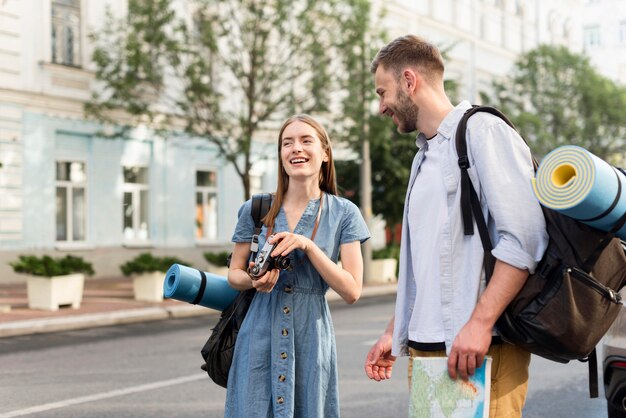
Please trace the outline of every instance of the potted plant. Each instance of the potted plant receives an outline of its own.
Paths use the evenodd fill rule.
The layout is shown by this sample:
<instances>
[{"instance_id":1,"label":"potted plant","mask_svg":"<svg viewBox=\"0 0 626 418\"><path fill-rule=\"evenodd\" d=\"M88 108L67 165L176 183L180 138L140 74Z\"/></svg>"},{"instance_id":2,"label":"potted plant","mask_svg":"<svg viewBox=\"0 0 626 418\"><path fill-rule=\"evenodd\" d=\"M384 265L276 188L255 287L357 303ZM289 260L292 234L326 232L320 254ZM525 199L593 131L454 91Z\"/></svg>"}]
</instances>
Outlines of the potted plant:
<instances>
[{"instance_id":1,"label":"potted plant","mask_svg":"<svg viewBox=\"0 0 626 418\"><path fill-rule=\"evenodd\" d=\"M228 276L228 261L230 254L227 250L222 252L205 252L203 255L205 259L208 263L208 272L223 276Z\"/></svg>"},{"instance_id":2,"label":"potted plant","mask_svg":"<svg viewBox=\"0 0 626 418\"><path fill-rule=\"evenodd\" d=\"M142 253L120 266L123 275L132 277L133 283L134 298L139 301L158 302L163 301L163 285L165 273L172 264L180 264L190 266L190 264L175 257L168 256L160 257L156 257L149 253Z\"/></svg>"},{"instance_id":3,"label":"potted plant","mask_svg":"<svg viewBox=\"0 0 626 418\"><path fill-rule=\"evenodd\" d=\"M367 279L368 283L389 283L397 281L397 273L400 245L389 245L383 248L372 252L371 270L368 278Z\"/></svg>"},{"instance_id":4,"label":"potted plant","mask_svg":"<svg viewBox=\"0 0 626 418\"><path fill-rule=\"evenodd\" d=\"M80 257L70 255L60 258L53 258L47 255L40 257L29 255L20 255L17 261L10 263L16 273L27 274L27 292L29 308L56 311L60 306L69 305L75 309L79 308L82 301L85 274L93 276L94 272L91 263L85 261Z\"/></svg>"}]
</instances>

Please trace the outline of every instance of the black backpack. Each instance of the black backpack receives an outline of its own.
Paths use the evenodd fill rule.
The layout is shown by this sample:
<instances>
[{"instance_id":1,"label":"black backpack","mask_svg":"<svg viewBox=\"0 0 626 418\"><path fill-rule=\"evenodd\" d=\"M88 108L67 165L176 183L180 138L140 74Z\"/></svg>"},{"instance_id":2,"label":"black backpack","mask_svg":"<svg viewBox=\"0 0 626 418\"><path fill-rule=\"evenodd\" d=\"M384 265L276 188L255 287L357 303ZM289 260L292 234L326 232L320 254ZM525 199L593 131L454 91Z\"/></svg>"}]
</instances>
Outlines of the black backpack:
<instances>
[{"instance_id":1,"label":"black backpack","mask_svg":"<svg viewBox=\"0 0 626 418\"><path fill-rule=\"evenodd\" d=\"M556 211L542 206L549 238L548 246L534 274L530 275L524 286L497 321L496 326L503 339L532 353L554 361L565 363L575 359L589 362L589 389L591 397L598 397L597 357L595 347L613 322L622 308L621 298L618 292L626 283L626 257L624 244L614 235L626 222L625 213L609 232L598 230L575 220ZM477 194L470 180L467 170L470 166L465 138L468 119L477 112L486 112L501 118L514 129L513 124L499 111L491 107L475 106L466 112L459 123L456 133L456 145L459 166L461 170L461 206L465 236L473 234L473 219L475 219L485 254L485 273L488 280L492 276L495 260L491 252L493 248ZM533 162L536 172L538 165L533 157Z\"/></svg>"},{"instance_id":2,"label":"black backpack","mask_svg":"<svg viewBox=\"0 0 626 418\"><path fill-rule=\"evenodd\" d=\"M256 292L254 288L241 292L230 305L223 310L217 323L213 329L211 335L200 352L205 362L200 366L215 383L223 387L227 387L228 376L233 357L237 335ZM262 220L268 212L272 202L272 194L254 194L252 198L251 214L255 224L255 229L251 244L253 255L258 251L258 237L261 231L263 224Z\"/></svg>"}]
</instances>

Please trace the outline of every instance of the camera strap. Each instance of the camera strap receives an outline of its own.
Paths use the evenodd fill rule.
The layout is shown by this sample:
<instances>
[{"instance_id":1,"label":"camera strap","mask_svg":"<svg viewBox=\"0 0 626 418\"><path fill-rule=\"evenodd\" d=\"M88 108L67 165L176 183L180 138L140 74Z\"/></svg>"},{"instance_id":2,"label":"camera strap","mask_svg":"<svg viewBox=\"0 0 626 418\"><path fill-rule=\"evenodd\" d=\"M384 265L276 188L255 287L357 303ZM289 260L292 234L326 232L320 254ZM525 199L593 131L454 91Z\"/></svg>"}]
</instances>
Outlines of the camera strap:
<instances>
[{"instance_id":1,"label":"camera strap","mask_svg":"<svg viewBox=\"0 0 626 418\"><path fill-rule=\"evenodd\" d=\"M259 251L258 238L263 225L262 219L267 215L272 203L272 196L269 192L264 194L257 194L252 196L251 213L254 223L254 233L251 241L251 245L250 249L253 254Z\"/></svg>"}]
</instances>

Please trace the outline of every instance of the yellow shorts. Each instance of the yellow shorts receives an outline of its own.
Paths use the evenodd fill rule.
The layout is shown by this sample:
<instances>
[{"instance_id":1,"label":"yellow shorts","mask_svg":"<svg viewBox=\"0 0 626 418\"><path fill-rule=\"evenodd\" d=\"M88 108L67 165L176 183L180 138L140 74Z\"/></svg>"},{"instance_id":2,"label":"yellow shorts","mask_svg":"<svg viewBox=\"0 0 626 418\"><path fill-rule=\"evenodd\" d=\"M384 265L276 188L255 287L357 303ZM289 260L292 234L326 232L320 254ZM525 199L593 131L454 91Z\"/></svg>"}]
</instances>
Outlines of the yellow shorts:
<instances>
[{"instance_id":1,"label":"yellow shorts","mask_svg":"<svg viewBox=\"0 0 626 418\"><path fill-rule=\"evenodd\" d=\"M530 361L530 353L522 349L506 343L492 345L487 354L492 357L490 404L489 418L508 418L521 417L526 397L528 385L528 372ZM410 357L446 357L445 351L419 351L409 347ZM410 387L412 372L412 362L409 360L408 378Z\"/></svg>"}]
</instances>

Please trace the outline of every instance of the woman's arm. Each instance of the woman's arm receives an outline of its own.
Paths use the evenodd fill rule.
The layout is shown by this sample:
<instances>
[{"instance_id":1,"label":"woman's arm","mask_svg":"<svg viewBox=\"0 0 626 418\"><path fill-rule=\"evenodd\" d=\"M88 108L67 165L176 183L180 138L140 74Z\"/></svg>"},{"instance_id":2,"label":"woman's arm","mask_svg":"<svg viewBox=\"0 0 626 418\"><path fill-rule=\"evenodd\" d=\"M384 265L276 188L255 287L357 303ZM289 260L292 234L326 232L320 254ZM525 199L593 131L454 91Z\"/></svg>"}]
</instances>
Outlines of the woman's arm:
<instances>
[{"instance_id":1,"label":"woman's arm","mask_svg":"<svg viewBox=\"0 0 626 418\"><path fill-rule=\"evenodd\" d=\"M281 240L272 253L272 256L286 255L296 249L300 249L304 251L314 267L331 288L337 292L347 303L352 304L358 300L361 294L363 278L363 263L359 241L342 244L340 248L342 267L340 267L332 261L328 257L314 242L304 236L286 232L274 234L270 239L271 243Z\"/></svg>"},{"instance_id":2,"label":"woman's arm","mask_svg":"<svg viewBox=\"0 0 626 418\"><path fill-rule=\"evenodd\" d=\"M228 282L234 289L241 290L246 290L252 288L253 286L252 280L247 272L248 264L248 260L250 256L250 243L244 243L236 243L232 255L228 275Z\"/></svg>"}]
</instances>

